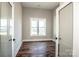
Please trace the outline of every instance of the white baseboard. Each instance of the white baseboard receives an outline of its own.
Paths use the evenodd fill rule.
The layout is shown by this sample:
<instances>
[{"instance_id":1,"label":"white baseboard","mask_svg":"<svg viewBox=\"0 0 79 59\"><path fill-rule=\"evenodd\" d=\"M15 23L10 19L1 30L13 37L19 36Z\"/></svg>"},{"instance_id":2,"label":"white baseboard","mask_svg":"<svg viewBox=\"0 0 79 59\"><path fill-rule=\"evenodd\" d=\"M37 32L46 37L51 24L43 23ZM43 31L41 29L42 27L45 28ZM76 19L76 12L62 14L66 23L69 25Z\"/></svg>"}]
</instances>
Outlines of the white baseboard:
<instances>
[{"instance_id":1,"label":"white baseboard","mask_svg":"<svg viewBox=\"0 0 79 59\"><path fill-rule=\"evenodd\" d=\"M53 38L52 41L56 42L55 38L54 40Z\"/></svg>"},{"instance_id":2,"label":"white baseboard","mask_svg":"<svg viewBox=\"0 0 79 59\"><path fill-rule=\"evenodd\" d=\"M22 44L22 41L17 48L15 53L14 56L15 58Z\"/></svg>"},{"instance_id":3,"label":"white baseboard","mask_svg":"<svg viewBox=\"0 0 79 59\"><path fill-rule=\"evenodd\" d=\"M21 41L24 41L22 42L27 41L46 41L51 40L55 42L55 39L32 39L34 40L30 39L25 39Z\"/></svg>"}]
</instances>

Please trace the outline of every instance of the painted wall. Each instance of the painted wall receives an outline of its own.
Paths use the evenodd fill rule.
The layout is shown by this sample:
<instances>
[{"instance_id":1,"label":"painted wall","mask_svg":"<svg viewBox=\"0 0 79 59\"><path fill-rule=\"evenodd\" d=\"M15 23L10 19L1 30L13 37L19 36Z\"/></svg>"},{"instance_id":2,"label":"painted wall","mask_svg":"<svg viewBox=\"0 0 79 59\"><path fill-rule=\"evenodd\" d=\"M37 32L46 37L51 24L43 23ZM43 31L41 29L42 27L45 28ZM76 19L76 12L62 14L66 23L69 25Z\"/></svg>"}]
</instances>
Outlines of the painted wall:
<instances>
[{"instance_id":1,"label":"painted wall","mask_svg":"<svg viewBox=\"0 0 79 59\"><path fill-rule=\"evenodd\" d=\"M16 56L17 53L21 45L22 41L22 8L20 3L16 2L15 4L14 2L14 37L16 40L14 42L14 55Z\"/></svg>"},{"instance_id":2,"label":"painted wall","mask_svg":"<svg viewBox=\"0 0 79 59\"><path fill-rule=\"evenodd\" d=\"M74 2L76 3L73 3L73 56L78 57L79 57L79 3L78 2Z\"/></svg>"},{"instance_id":3,"label":"painted wall","mask_svg":"<svg viewBox=\"0 0 79 59\"><path fill-rule=\"evenodd\" d=\"M62 3L67 3L65 2L60 2L59 4L60 6L64 4Z\"/></svg>"},{"instance_id":4,"label":"painted wall","mask_svg":"<svg viewBox=\"0 0 79 59\"><path fill-rule=\"evenodd\" d=\"M1 1L0 3L0 22L1 20ZM0 36L0 53L1 51L1 34ZM1 52L0 55L1 57ZM0 23L0 25L1 25L1 24Z\"/></svg>"},{"instance_id":5,"label":"painted wall","mask_svg":"<svg viewBox=\"0 0 79 59\"><path fill-rule=\"evenodd\" d=\"M56 34L56 29L57 31L56 26L56 9L57 9L59 5L55 7L52 11L52 36L53 40L55 40Z\"/></svg>"},{"instance_id":6,"label":"painted wall","mask_svg":"<svg viewBox=\"0 0 79 59\"><path fill-rule=\"evenodd\" d=\"M29 40L27 39L32 40L38 40L36 39L40 40L44 39L42 40L46 39L44 40L48 39L52 39L52 11L43 9L31 8L29 8L23 7L23 11L22 16L23 14L22 23L22 31L23 33L22 34L23 38L21 39L25 40ZM47 35L45 36L36 37L34 36L30 36L30 19L31 17L42 18L46 18L46 22L47 26L46 24L47 30L46 31Z\"/></svg>"}]
</instances>

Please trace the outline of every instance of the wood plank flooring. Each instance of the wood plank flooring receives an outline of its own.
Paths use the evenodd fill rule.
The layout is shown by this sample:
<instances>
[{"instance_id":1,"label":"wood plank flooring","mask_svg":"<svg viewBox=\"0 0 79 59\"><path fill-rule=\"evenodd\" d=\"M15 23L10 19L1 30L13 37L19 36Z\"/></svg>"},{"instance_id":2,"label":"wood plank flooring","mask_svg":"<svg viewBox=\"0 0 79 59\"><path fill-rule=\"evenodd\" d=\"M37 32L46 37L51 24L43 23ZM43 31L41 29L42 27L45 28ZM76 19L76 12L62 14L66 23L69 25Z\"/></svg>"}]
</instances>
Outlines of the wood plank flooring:
<instances>
[{"instance_id":1,"label":"wood plank flooring","mask_svg":"<svg viewBox=\"0 0 79 59\"><path fill-rule=\"evenodd\" d=\"M23 42L21 47L19 51L16 56L17 57L55 57L55 42L51 41L34 41L32 42Z\"/></svg>"}]
</instances>

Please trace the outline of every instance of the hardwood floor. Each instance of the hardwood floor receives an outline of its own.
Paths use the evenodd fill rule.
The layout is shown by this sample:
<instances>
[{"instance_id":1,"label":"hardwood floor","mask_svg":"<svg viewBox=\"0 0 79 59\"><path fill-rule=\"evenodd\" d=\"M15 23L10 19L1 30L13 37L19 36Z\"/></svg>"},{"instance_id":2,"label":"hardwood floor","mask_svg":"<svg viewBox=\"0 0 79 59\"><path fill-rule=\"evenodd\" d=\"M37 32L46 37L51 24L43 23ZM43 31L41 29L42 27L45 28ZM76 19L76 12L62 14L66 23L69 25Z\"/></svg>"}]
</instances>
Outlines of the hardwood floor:
<instances>
[{"instance_id":1,"label":"hardwood floor","mask_svg":"<svg viewBox=\"0 0 79 59\"><path fill-rule=\"evenodd\" d=\"M23 42L21 47L19 51L16 56L17 57L55 57L55 42L51 41L35 41L33 42Z\"/></svg>"}]
</instances>

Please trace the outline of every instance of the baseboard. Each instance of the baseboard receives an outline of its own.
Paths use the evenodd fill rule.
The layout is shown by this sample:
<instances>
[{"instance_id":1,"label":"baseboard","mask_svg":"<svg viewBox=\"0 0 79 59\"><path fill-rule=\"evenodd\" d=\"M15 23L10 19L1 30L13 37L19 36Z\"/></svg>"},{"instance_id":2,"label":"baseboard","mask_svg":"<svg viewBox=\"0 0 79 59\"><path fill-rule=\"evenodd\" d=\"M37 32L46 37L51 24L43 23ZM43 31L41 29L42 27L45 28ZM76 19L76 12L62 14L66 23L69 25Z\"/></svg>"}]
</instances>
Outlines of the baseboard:
<instances>
[{"instance_id":1,"label":"baseboard","mask_svg":"<svg viewBox=\"0 0 79 59\"><path fill-rule=\"evenodd\" d=\"M22 44L22 41L19 46L17 48L14 56L16 57L17 53L18 53L20 48Z\"/></svg>"},{"instance_id":2,"label":"baseboard","mask_svg":"<svg viewBox=\"0 0 79 59\"><path fill-rule=\"evenodd\" d=\"M35 39L31 40L29 39L26 39L22 40L23 42L26 41L46 41L50 40L55 42L55 40L53 39Z\"/></svg>"},{"instance_id":3,"label":"baseboard","mask_svg":"<svg viewBox=\"0 0 79 59\"><path fill-rule=\"evenodd\" d=\"M53 38L52 41L56 42L55 38L54 40Z\"/></svg>"}]
</instances>

